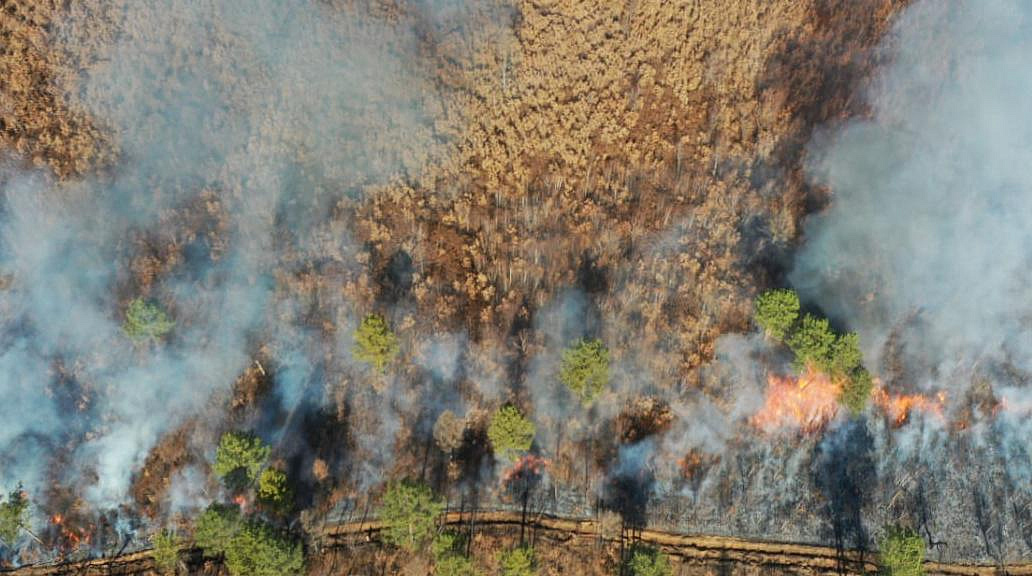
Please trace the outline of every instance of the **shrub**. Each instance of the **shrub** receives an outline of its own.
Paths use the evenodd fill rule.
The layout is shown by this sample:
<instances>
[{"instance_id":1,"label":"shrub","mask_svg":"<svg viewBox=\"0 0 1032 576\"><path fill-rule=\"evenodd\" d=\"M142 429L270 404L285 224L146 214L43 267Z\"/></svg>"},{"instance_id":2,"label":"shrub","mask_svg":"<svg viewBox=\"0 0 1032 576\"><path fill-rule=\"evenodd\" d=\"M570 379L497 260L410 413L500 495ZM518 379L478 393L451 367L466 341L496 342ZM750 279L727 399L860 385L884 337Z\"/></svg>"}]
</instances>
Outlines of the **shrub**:
<instances>
[{"instance_id":1,"label":"shrub","mask_svg":"<svg viewBox=\"0 0 1032 576\"><path fill-rule=\"evenodd\" d=\"M873 388L872 378L870 374L867 370L860 368L855 373L844 380L840 401L850 410L853 415L859 415L864 409Z\"/></svg>"},{"instance_id":2,"label":"shrub","mask_svg":"<svg viewBox=\"0 0 1032 576\"><path fill-rule=\"evenodd\" d=\"M585 406L590 405L605 388L609 380L609 352L600 339L582 339L563 351L561 361L559 376L560 381L572 391Z\"/></svg>"},{"instance_id":3,"label":"shrub","mask_svg":"<svg viewBox=\"0 0 1032 576\"><path fill-rule=\"evenodd\" d=\"M229 547L232 540L240 529L241 523L239 508L212 504L195 520L194 539L196 545L204 550L207 555L216 556L225 554Z\"/></svg>"},{"instance_id":4,"label":"shrub","mask_svg":"<svg viewBox=\"0 0 1032 576\"><path fill-rule=\"evenodd\" d=\"M434 535L431 545L431 550L435 558L442 557L457 552L457 548L460 542L459 536L452 532L441 532Z\"/></svg>"},{"instance_id":5,"label":"shrub","mask_svg":"<svg viewBox=\"0 0 1032 576\"><path fill-rule=\"evenodd\" d=\"M434 498L431 490L427 485L404 482L391 485L384 495L380 518L384 525L383 537L386 542L410 551L417 551L430 541L434 531L437 517L441 514L444 508L444 503Z\"/></svg>"},{"instance_id":6,"label":"shrub","mask_svg":"<svg viewBox=\"0 0 1032 576\"><path fill-rule=\"evenodd\" d=\"M178 562L180 543L179 538L171 532L166 530L153 535L151 538L153 549L152 553L157 571L162 574L174 573Z\"/></svg>"},{"instance_id":7,"label":"shrub","mask_svg":"<svg viewBox=\"0 0 1032 576\"><path fill-rule=\"evenodd\" d=\"M302 549L299 543L279 533L266 524L254 521L250 521L245 523L236 535L231 539L225 554L225 564L232 576L278 576L302 574L304 562Z\"/></svg>"},{"instance_id":8,"label":"shrub","mask_svg":"<svg viewBox=\"0 0 1032 576\"><path fill-rule=\"evenodd\" d=\"M768 291L760 295L755 301L755 320L768 336L780 342L785 339L798 319L800 308L800 300L794 291L781 289Z\"/></svg>"},{"instance_id":9,"label":"shrub","mask_svg":"<svg viewBox=\"0 0 1032 576\"><path fill-rule=\"evenodd\" d=\"M431 547L434 558L434 572L436 576L476 576L477 572L471 560L464 555L461 550L461 540L454 533L444 532L435 536Z\"/></svg>"},{"instance_id":10,"label":"shrub","mask_svg":"<svg viewBox=\"0 0 1032 576\"><path fill-rule=\"evenodd\" d=\"M515 460L521 452L526 452L531 448L535 433L535 425L524 417L515 406L508 405L501 408L494 414L488 428L488 436L494 454L505 460Z\"/></svg>"},{"instance_id":11,"label":"shrub","mask_svg":"<svg viewBox=\"0 0 1032 576\"><path fill-rule=\"evenodd\" d=\"M533 549L529 547L521 547L501 553L499 560L500 574L503 576L530 576L534 574L535 559Z\"/></svg>"},{"instance_id":12,"label":"shrub","mask_svg":"<svg viewBox=\"0 0 1032 576\"><path fill-rule=\"evenodd\" d=\"M286 473L280 470L272 468L268 468L263 470L259 477L257 495L260 501L277 509L281 509L289 502L291 494Z\"/></svg>"},{"instance_id":13,"label":"shrub","mask_svg":"<svg viewBox=\"0 0 1032 576\"><path fill-rule=\"evenodd\" d=\"M356 358L373 366L378 372L384 372L386 368L399 352L399 347L396 336L390 329L386 321L381 315L371 314L364 318L354 334L354 340L353 353Z\"/></svg>"},{"instance_id":14,"label":"shrub","mask_svg":"<svg viewBox=\"0 0 1032 576\"><path fill-rule=\"evenodd\" d=\"M808 314L803 319L798 329L789 336L787 343L796 355L796 366L800 369L811 363L822 370L827 371L830 367L830 361L836 340L835 334L831 331L828 320L824 318L818 318Z\"/></svg>"},{"instance_id":15,"label":"shrub","mask_svg":"<svg viewBox=\"0 0 1032 576\"><path fill-rule=\"evenodd\" d=\"M628 562L628 571L633 576L671 576L672 570L669 560L667 556L652 548L639 547L634 549Z\"/></svg>"},{"instance_id":16,"label":"shrub","mask_svg":"<svg viewBox=\"0 0 1032 576\"><path fill-rule=\"evenodd\" d=\"M460 447L462 442L465 428L465 424L463 420L459 418L450 410L446 410L439 415L433 429L433 436L438 447L443 451L447 453L451 453Z\"/></svg>"},{"instance_id":17,"label":"shrub","mask_svg":"<svg viewBox=\"0 0 1032 576\"><path fill-rule=\"evenodd\" d=\"M217 448L213 470L217 476L224 479L232 487L239 488L241 484L250 484L256 480L270 453L270 448L262 442L260 438L250 433L230 432L223 435Z\"/></svg>"},{"instance_id":18,"label":"shrub","mask_svg":"<svg viewBox=\"0 0 1032 576\"><path fill-rule=\"evenodd\" d=\"M13 546L17 539L20 530L27 520L29 502L27 495L20 485L16 490L12 491L0 506L0 538L9 546Z\"/></svg>"},{"instance_id":19,"label":"shrub","mask_svg":"<svg viewBox=\"0 0 1032 576\"><path fill-rule=\"evenodd\" d=\"M171 331L175 325L174 321L170 320L167 314L156 304L137 297L131 301L126 311L126 317L123 327L124 332L133 342L151 341L159 339Z\"/></svg>"},{"instance_id":20,"label":"shrub","mask_svg":"<svg viewBox=\"0 0 1032 576\"><path fill-rule=\"evenodd\" d=\"M886 535L879 543L879 550L881 563L884 573L888 576L920 576L924 573L923 566L925 547L923 539L911 529L894 527L888 529Z\"/></svg>"},{"instance_id":21,"label":"shrub","mask_svg":"<svg viewBox=\"0 0 1032 576\"><path fill-rule=\"evenodd\" d=\"M435 560L435 567L434 572L436 576L477 576L478 573L471 560L463 555L452 553Z\"/></svg>"}]
</instances>

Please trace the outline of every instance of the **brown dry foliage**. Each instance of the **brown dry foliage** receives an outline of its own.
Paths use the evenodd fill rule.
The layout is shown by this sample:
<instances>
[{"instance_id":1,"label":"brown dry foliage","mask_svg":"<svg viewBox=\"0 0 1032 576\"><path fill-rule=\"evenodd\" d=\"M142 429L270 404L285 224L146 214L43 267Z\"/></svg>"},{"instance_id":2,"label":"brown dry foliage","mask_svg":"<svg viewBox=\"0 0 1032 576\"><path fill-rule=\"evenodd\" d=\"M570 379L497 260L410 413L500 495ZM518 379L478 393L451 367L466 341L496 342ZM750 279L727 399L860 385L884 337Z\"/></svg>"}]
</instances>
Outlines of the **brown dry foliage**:
<instances>
[{"instance_id":1,"label":"brown dry foliage","mask_svg":"<svg viewBox=\"0 0 1032 576\"><path fill-rule=\"evenodd\" d=\"M56 75L61 73L60 55L49 49L47 34L52 18L60 14L62 3L55 0L10 0L0 3L0 145L16 151L36 165L47 165L61 176L80 174L97 165L104 155L103 137L85 114L68 106L62 93L56 86Z\"/></svg>"}]
</instances>

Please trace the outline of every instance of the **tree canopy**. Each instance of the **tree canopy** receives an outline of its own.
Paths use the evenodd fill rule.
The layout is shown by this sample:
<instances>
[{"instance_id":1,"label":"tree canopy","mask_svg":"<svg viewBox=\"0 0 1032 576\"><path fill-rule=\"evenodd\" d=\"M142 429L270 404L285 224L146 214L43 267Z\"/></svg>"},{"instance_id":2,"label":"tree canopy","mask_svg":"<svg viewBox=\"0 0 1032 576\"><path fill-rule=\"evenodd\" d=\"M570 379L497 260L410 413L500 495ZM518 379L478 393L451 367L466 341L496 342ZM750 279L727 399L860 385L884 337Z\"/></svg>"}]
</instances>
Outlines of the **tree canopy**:
<instances>
[{"instance_id":1,"label":"tree canopy","mask_svg":"<svg viewBox=\"0 0 1032 576\"><path fill-rule=\"evenodd\" d=\"M259 500L263 503L277 510L282 510L289 502L291 498L291 494L286 473L280 470L273 468L267 468L259 475L257 494Z\"/></svg>"},{"instance_id":2,"label":"tree canopy","mask_svg":"<svg viewBox=\"0 0 1032 576\"><path fill-rule=\"evenodd\" d=\"M671 576L672 570L669 559L666 555L654 549L645 547L636 547L632 552L631 556L628 562L629 573L633 576Z\"/></svg>"},{"instance_id":3,"label":"tree canopy","mask_svg":"<svg viewBox=\"0 0 1032 576\"><path fill-rule=\"evenodd\" d=\"M301 545L296 540L265 523L257 520L243 520L236 507L212 505L196 520L194 538L196 544L209 556L224 556L227 569L232 576L280 576L284 574L302 574L304 560Z\"/></svg>"},{"instance_id":4,"label":"tree canopy","mask_svg":"<svg viewBox=\"0 0 1032 576\"><path fill-rule=\"evenodd\" d=\"M137 298L131 301L126 311L126 316L123 329L127 336L135 342L140 342L159 339L170 332L175 327L175 322L170 319L165 311L156 304L141 298Z\"/></svg>"},{"instance_id":5,"label":"tree canopy","mask_svg":"<svg viewBox=\"0 0 1032 576\"><path fill-rule=\"evenodd\" d=\"M872 378L870 374L866 369L860 368L851 377L844 379L841 395L841 401L850 411L854 416L862 413L872 392L873 386Z\"/></svg>"},{"instance_id":6,"label":"tree canopy","mask_svg":"<svg viewBox=\"0 0 1032 576\"><path fill-rule=\"evenodd\" d=\"M504 576L532 576L535 572L535 558L533 548L521 546L512 550L502 552L499 558L500 575Z\"/></svg>"},{"instance_id":7,"label":"tree canopy","mask_svg":"<svg viewBox=\"0 0 1032 576\"><path fill-rule=\"evenodd\" d=\"M795 354L797 367L801 368L810 363L824 371L828 368L837 336L832 332L828 319L807 314L803 318L798 328L787 338L787 344Z\"/></svg>"},{"instance_id":8,"label":"tree canopy","mask_svg":"<svg viewBox=\"0 0 1032 576\"><path fill-rule=\"evenodd\" d=\"M782 289L766 291L755 300L755 320L768 336L779 342L783 342L797 321L800 309L800 302L798 296L794 291Z\"/></svg>"},{"instance_id":9,"label":"tree canopy","mask_svg":"<svg viewBox=\"0 0 1032 576\"><path fill-rule=\"evenodd\" d=\"M242 521L237 507L212 504L195 520L194 531L194 540L197 546L203 549L207 555L217 556L225 554L232 539L240 528Z\"/></svg>"},{"instance_id":10,"label":"tree canopy","mask_svg":"<svg viewBox=\"0 0 1032 576\"><path fill-rule=\"evenodd\" d=\"M387 366L392 362L399 352L399 347L396 335L392 332L386 320L378 314L369 314L363 319L354 334L353 351L355 358L371 365L379 372L385 371Z\"/></svg>"},{"instance_id":11,"label":"tree canopy","mask_svg":"<svg viewBox=\"0 0 1032 576\"><path fill-rule=\"evenodd\" d=\"M529 451L532 445L536 430L535 425L520 413L516 407L508 405L499 409L492 418L488 430L488 437L495 455L506 460L514 460L523 452Z\"/></svg>"},{"instance_id":12,"label":"tree canopy","mask_svg":"<svg viewBox=\"0 0 1032 576\"><path fill-rule=\"evenodd\" d=\"M164 530L155 534L151 538L153 548L152 553L157 571L161 574L169 574L174 573L178 562L180 546L180 539L173 533L167 530Z\"/></svg>"},{"instance_id":13,"label":"tree canopy","mask_svg":"<svg viewBox=\"0 0 1032 576\"><path fill-rule=\"evenodd\" d=\"M476 576L478 573L471 559L464 555L461 539L451 532L441 532L435 536L431 547L434 559L434 576Z\"/></svg>"},{"instance_id":14,"label":"tree canopy","mask_svg":"<svg viewBox=\"0 0 1032 576\"><path fill-rule=\"evenodd\" d=\"M5 501L0 504L0 539L9 546L13 546L18 537L20 530L27 520L29 503L27 495L20 485L18 488L9 493Z\"/></svg>"},{"instance_id":15,"label":"tree canopy","mask_svg":"<svg viewBox=\"0 0 1032 576\"><path fill-rule=\"evenodd\" d=\"M772 338L787 345L795 354L794 365L798 370L811 366L831 376L841 385L840 402L854 414L862 412L873 388L873 382L870 373L864 368L859 336L855 333L836 334L827 319L808 314L799 319L800 303L797 294L790 290L772 290L759 295L755 305L755 321Z\"/></svg>"},{"instance_id":16,"label":"tree canopy","mask_svg":"<svg viewBox=\"0 0 1032 576\"><path fill-rule=\"evenodd\" d=\"M923 565L925 553L925 545L922 537L910 528L892 527L887 530L885 535L879 543L879 552L882 568L887 576L920 576L924 574Z\"/></svg>"},{"instance_id":17,"label":"tree canopy","mask_svg":"<svg viewBox=\"0 0 1032 576\"><path fill-rule=\"evenodd\" d=\"M217 476L226 480L228 485L235 488L254 482L265 465L270 453L270 448L259 438L253 434L240 432L228 432L221 437L216 453L213 469Z\"/></svg>"},{"instance_id":18,"label":"tree canopy","mask_svg":"<svg viewBox=\"0 0 1032 576\"><path fill-rule=\"evenodd\" d=\"M232 576L279 576L303 573L304 560L301 544L282 534L267 524L255 521L249 521L244 523L239 531L230 541L225 553L225 564Z\"/></svg>"},{"instance_id":19,"label":"tree canopy","mask_svg":"<svg viewBox=\"0 0 1032 576\"><path fill-rule=\"evenodd\" d=\"M608 384L609 380L609 352L600 339L581 339L562 352L559 376L560 381L572 391L584 405L590 405L601 393Z\"/></svg>"},{"instance_id":20,"label":"tree canopy","mask_svg":"<svg viewBox=\"0 0 1032 576\"><path fill-rule=\"evenodd\" d=\"M384 524L383 538L388 543L410 551L419 550L432 539L438 517L444 509L444 503L435 498L430 488L423 483L399 482L389 486L384 495L379 517Z\"/></svg>"}]
</instances>

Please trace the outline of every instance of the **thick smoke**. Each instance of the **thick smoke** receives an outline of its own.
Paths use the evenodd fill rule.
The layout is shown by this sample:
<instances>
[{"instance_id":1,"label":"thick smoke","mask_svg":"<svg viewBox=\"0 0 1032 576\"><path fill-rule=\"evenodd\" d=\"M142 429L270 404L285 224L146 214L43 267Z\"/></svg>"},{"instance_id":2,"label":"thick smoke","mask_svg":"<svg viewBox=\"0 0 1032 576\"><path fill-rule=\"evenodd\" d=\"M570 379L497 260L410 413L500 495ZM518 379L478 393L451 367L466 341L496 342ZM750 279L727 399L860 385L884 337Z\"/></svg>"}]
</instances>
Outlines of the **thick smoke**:
<instances>
[{"instance_id":1,"label":"thick smoke","mask_svg":"<svg viewBox=\"0 0 1032 576\"><path fill-rule=\"evenodd\" d=\"M341 259L352 250L347 234L327 224L334 202L395 179L415 180L433 152L432 120L424 112L425 89L412 22L386 22L352 10L306 1L198 2L166 1L114 3L98 14L76 5L54 33L54 42L83 63L82 77L64 80L70 100L106 127L118 152L117 163L77 183L57 182L43 175L7 170L3 178L0 266L4 280L0 389L7 400L0 409L1 481L6 488L23 481L37 499L43 499L49 467L64 462L58 479L77 486L94 506L110 507L124 502L131 478L160 436L184 420L209 413L253 359L255 338L275 319L276 337L269 348L282 369L277 374L277 397L289 409L314 393L310 384L319 363L304 356L312 335L298 328L302 312L276 304L276 268L285 254L318 247L324 260ZM137 296L154 299L170 310L178 324L165 344L134 346L121 331L125 302ZM184 255L149 282L130 277L130 262L141 247L170 244ZM177 223L175 213L193 210L209 221L210 233ZM197 494L172 495L175 501L195 500ZM156 229L171 231L172 238L153 236Z\"/></svg>"},{"instance_id":2,"label":"thick smoke","mask_svg":"<svg viewBox=\"0 0 1032 576\"><path fill-rule=\"evenodd\" d=\"M1028 487L1032 472L1027 448L1032 431L1027 422L1032 393L1029 383L1032 354L1032 229L1026 220L1032 212L1032 181L1027 170L1032 158L1032 116L1026 101L1032 87L1032 7L1025 3L1000 0L974 3L918 2L900 14L886 49L889 63L867 93L870 115L824 133L811 144L809 174L831 192L830 206L808 222L790 281L807 300L862 337L866 362L890 392L944 392L947 399L946 418L929 418L894 432L871 423L879 486L874 493L896 495L883 509L892 513L884 521L904 521L919 527L929 543L937 543L945 532L968 535L948 542L950 553L979 554L999 562L1020 557L1029 547Z\"/></svg>"},{"instance_id":3,"label":"thick smoke","mask_svg":"<svg viewBox=\"0 0 1032 576\"><path fill-rule=\"evenodd\" d=\"M884 345L902 346L906 372L922 386L955 386L954 377L970 375L977 361L1012 364L1027 371L1032 353L1032 276L1032 231L1026 219L1032 212L1032 181L1026 169L1032 156L1032 116L1024 99L1032 86L1027 70L1032 60L1032 11L1025 3L996 1L973 3L918 3L904 12L897 23L889 55L892 61L870 91L871 118L854 122L819 139L811 149L810 174L832 191L831 206L810 222L790 281L805 297L861 333L869 365L887 370ZM1018 404L1027 393L1014 388L998 391Z\"/></svg>"}]
</instances>

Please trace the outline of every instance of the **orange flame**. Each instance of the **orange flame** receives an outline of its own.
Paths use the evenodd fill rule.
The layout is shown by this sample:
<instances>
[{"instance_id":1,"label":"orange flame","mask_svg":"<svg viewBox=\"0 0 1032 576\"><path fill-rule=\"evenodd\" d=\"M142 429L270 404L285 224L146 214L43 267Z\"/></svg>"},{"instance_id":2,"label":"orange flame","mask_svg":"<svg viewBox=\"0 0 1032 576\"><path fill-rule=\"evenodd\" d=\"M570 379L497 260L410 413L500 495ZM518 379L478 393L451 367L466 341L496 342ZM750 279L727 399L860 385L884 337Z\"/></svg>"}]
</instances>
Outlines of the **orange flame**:
<instances>
[{"instance_id":1,"label":"orange flame","mask_svg":"<svg viewBox=\"0 0 1032 576\"><path fill-rule=\"evenodd\" d=\"M248 508L248 500L245 495L241 494L234 497L233 500L239 507L242 513L246 512Z\"/></svg>"},{"instance_id":2,"label":"orange flame","mask_svg":"<svg viewBox=\"0 0 1032 576\"><path fill-rule=\"evenodd\" d=\"M58 527L59 536L64 540L64 545L69 549L77 550L84 545L89 545L92 538L91 532L92 528L74 528L66 525L66 518L60 514L53 514L50 519L52 524Z\"/></svg>"},{"instance_id":3,"label":"orange flame","mask_svg":"<svg viewBox=\"0 0 1032 576\"><path fill-rule=\"evenodd\" d=\"M812 433L819 431L836 415L839 407L840 386L827 375L809 366L798 378L787 376L768 375L768 385L764 405L751 419L752 424L766 433L789 429Z\"/></svg>"},{"instance_id":4,"label":"orange flame","mask_svg":"<svg viewBox=\"0 0 1032 576\"><path fill-rule=\"evenodd\" d=\"M518 477L526 475L529 476L539 476L550 463L547 459L531 454L527 454L515 462L512 468L506 471L502 478L502 483L506 484Z\"/></svg>"},{"instance_id":5,"label":"orange flame","mask_svg":"<svg viewBox=\"0 0 1032 576\"><path fill-rule=\"evenodd\" d=\"M945 392L939 392L933 397L920 394L891 394L882 387L877 387L872 393L872 398L875 404L881 408L892 421L894 427L898 428L906 424L912 412L916 410L927 414L931 414L939 418L944 418L945 408L947 396Z\"/></svg>"}]
</instances>

